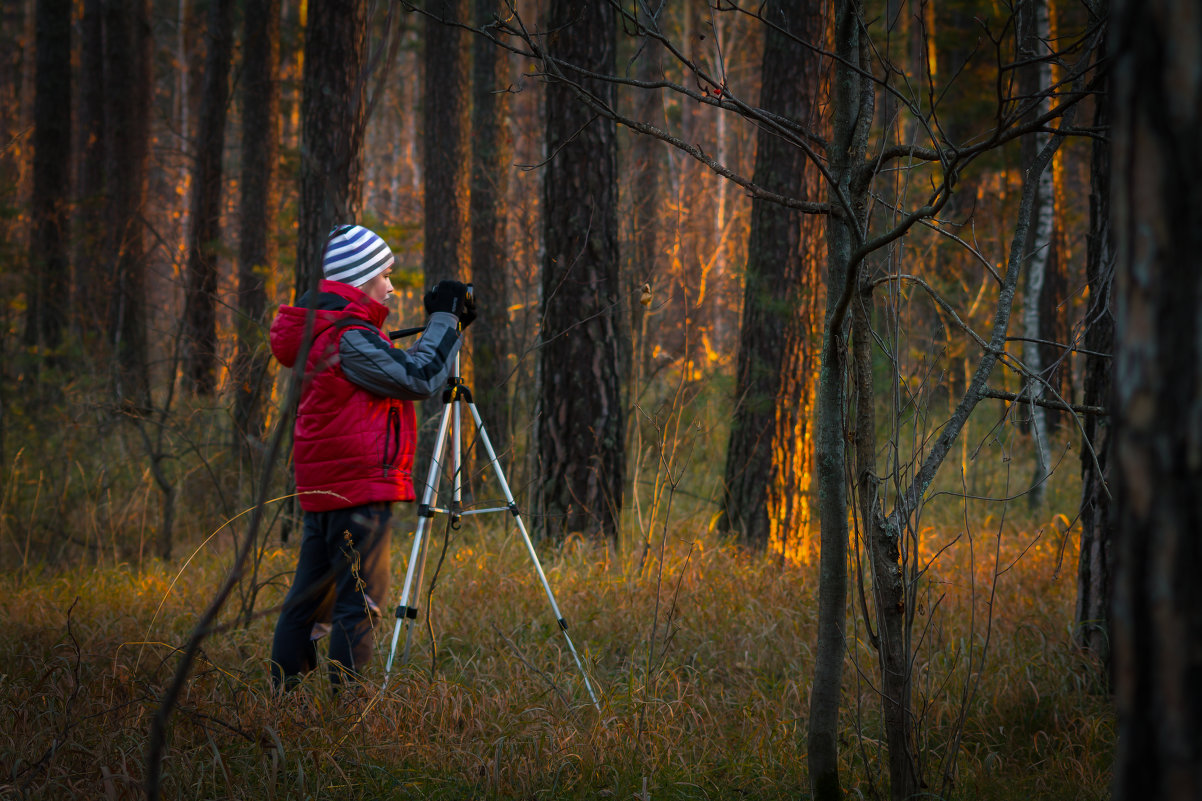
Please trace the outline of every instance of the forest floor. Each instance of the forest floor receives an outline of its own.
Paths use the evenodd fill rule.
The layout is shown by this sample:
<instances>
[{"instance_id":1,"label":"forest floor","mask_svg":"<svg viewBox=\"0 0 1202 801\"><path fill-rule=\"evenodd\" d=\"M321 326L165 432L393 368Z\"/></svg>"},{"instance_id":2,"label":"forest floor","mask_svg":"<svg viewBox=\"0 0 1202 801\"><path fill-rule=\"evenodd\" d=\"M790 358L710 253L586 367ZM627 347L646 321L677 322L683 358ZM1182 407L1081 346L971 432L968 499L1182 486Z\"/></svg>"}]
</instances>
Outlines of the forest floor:
<instances>
[{"instance_id":1,"label":"forest floor","mask_svg":"<svg viewBox=\"0 0 1202 801\"><path fill-rule=\"evenodd\" d=\"M808 797L806 737L816 618L814 566L783 566L716 543L711 535L679 530L622 559L579 541L544 556L544 569L599 700L593 705L516 531L467 525L446 544L438 531L429 561L438 581L415 634L414 658L381 684L395 620L387 614L366 685L333 696L321 670L284 698L272 693L268 669L271 631L295 558L293 547L270 542L222 612L220 626L206 637L171 719L162 764L163 798L432 798L794 799ZM1076 555L1066 538L1025 534L994 522L992 533L928 532L914 624L914 738L928 799L1108 798L1115 733L1114 712L1099 667L1071 644ZM59 569L27 563L0 574L0 798L141 798L149 731L189 635L230 568L233 544L214 536L183 561L133 564L111 561ZM853 580L841 734L842 783L856 797L888 797L876 664ZM394 539L394 596L398 594L410 538Z\"/></svg>"}]
</instances>

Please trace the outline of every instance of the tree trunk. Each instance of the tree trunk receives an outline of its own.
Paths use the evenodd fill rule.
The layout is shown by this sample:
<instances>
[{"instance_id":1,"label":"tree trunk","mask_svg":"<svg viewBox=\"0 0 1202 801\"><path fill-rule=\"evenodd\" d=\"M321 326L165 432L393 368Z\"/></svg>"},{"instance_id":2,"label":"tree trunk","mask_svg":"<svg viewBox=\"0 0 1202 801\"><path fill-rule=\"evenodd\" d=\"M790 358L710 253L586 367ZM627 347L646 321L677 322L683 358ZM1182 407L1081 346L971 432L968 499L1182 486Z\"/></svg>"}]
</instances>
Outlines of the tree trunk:
<instances>
[{"instance_id":1,"label":"tree trunk","mask_svg":"<svg viewBox=\"0 0 1202 801\"><path fill-rule=\"evenodd\" d=\"M1182 65L1202 63L1202 30L1193 0L1115 0L1111 42L1116 48L1113 70L1113 210L1116 262L1116 356L1113 399L1115 556L1114 659L1118 727L1114 799L1196 799L1202 796L1202 621L1202 538L1202 416L1202 273L1196 266L1202 247L1202 195L1202 168L1197 133L1202 125L1202 104L1196 83L1181 84Z\"/></svg>"},{"instance_id":2,"label":"tree trunk","mask_svg":"<svg viewBox=\"0 0 1202 801\"><path fill-rule=\"evenodd\" d=\"M508 88L507 51L478 35L474 40L470 209L471 255L471 275L479 302L479 316L472 328L473 383L476 393L475 399L495 450L500 454L507 449L509 438L508 380L511 368L509 361L511 346L508 341L510 268L507 260L506 205L512 154L512 143L508 128ZM495 0L474 0L475 24L486 26L504 11L506 5Z\"/></svg>"},{"instance_id":3,"label":"tree trunk","mask_svg":"<svg viewBox=\"0 0 1202 801\"><path fill-rule=\"evenodd\" d=\"M232 373L235 390L234 431L235 449L240 450L243 443L257 441L263 436L266 403L270 388L270 354L265 337L268 278L276 264L278 250L275 225L279 202L276 183L279 124L278 60L280 27L280 0L247 0L242 82L243 117L238 286L237 343Z\"/></svg>"},{"instance_id":4,"label":"tree trunk","mask_svg":"<svg viewBox=\"0 0 1202 801\"><path fill-rule=\"evenodd\" d=\"M630 255L629 278L633 286L650 286L653 292L643 306L644 292L631 299L632 325L632 370L631 392L637 404L650 372L650 353L647 332L653 307L654 289L666 287L669 274L663 268L661 235L665 191L664 166L668 158L662 143L652 137L635 134L623 156L625 163L621 171L630 177L620 189L630 193ZM664 79L663 47L654 37L644 36L637 40L637 59L634 64L635 78L646 83ZM661 128L666 128L663 110L664 96L660 89L643 89L637 96L634 114L636 118ZM668 17L664 3L654 5L639 3L637 9L639 24L660 27Z\"/></svg>"},{"instance_id":5,"label":"tree trunk","mask_svg":"<svg viewBox=\"0 0 1202 801\"><path fill-rule=\"evenodd\" d=\"M1108 420L1090 416L1083 418L1084 436L1081 455L1082 495L1079 523L1081 532L1078 567L1075 641L1093 654L1109 669L1111 644L1110 618L1113 532L1110 508L1110 484L1111 426ZM1090 406L1104 406L1110 401L1113 366L1110 356L1114 347L1114 314L1113 305L1114 253L1110 213L1111 153L1109 141L1094 141L1091 167L1090 222L1086 267L1089 296L1085 317L1084 347L1086 351L1083 404ZM1094 129L1107 130L1110 125L1110 93L1104 90L1095 97Z\"/></svg>"},{"instance_id":6,"label":"tree trunk","mask_svg":"<svg viewBox=\"0 0 1202 801\"><path fill-rule=\"evenodd\" d=\"M424 67L424 121L422 141L424 242L423 249L423 272L426 289L444 279L470 281L471 256L468 224L469 124L470 72L468 58L470 51L464 47L462 31L451 22L461 23L470 19L468 0L432 0L425 5L430 16L422 17L425 40ZM443 408L440 397L435 396L421 404L422 425L419 436L418 453L433 453L438 420ZM465 377L471 367L464 362Z\"/></svg>"},{"instance_id":7,"label":"tree trunk","mask_svg":"<svg viewBox=\"0 0 1202 801\"><path fill-rule=\"evenodd\" d=\"M218 239L220 235L221 196L226 113L229 96L229 76L233 39L233 0L212 0L209 10L206 54L192 188L191 225L188 240L187 287L184 324L185 374L192 393L203 396L212 395L216 388L217 340Z\"/></svg>"},{"instance_id":8,"label":"tree trunk","mask_svg":"<svg viewBox=\"0 0 1202 801\"><path fill-rule=\"evenodd\" d=\"M865 65L865 45L855 0L836 0L834 7L834 49L837 55L832 77L832 134L827 153L834 185L827 188L834 207L844 209L843 197L853 208L828 221L827 306L817 403L816 474L818 489L820 532L818 629L808 735L810 782L815 801L834 801L843 798L838 763L838 723L846 624L848 530L844 420L847 358L845 285L856 278L848 272L859 268L850 262L857 228L864 224L866 183L851 194L853 171L866 154L867 129L873 117L873 98Z\"/></svg>"},{"instance_id":9,"label":"tree trunk","mask_svg":"<svg viewBox=\"0 0 1202 801\"><path fill-rule=\"evenodd\" d=\"M622 384L628 378L630 361L627 288L620 277L617 229L616 131L613 121L601 118L563 82L552 80L546 90L546 152L552 155L543 175L544 257L542 275L542 344L539 360L539 408L534 427L542 482L541 501L547 535L558 541L575 532L617 543L623 496L625 425ZM548 8L549 54L598 74L612 74L615 63L615 11L605 0L553 0ZM602 103L613 106L613 84L571 72L566 76Z\"/></svg>"},{"instance_id":10,"label":"tree trunk","mask_svg":"<svg viewBox=\"0 0 1202 801\"><path fill-rule=\"evenodd\" d=\"M36 80L32 206L33 232L28 273L25 342L31 348L55 350L62 338L62 330L68 321L71 178L71 2L67 0L39 0L37 5Z\"/></svg>"},{"instance_id":11,"label":"tree trunk","mask_svg":"<svg viewBox=\"0 0 1202 801\"><path fill-rule=\"evenodd\" d=\"M468 54L460 29L441 20L461 22L469 19L467 0L438 0L427 4L428 12L438 18L424 17L425 45L425 120L423 142L425 228L423 266L427 286L446 278L467 279L470 255L468 228L469 116L470 80Z\"/></svg>"},{"instance_id":12,"label":"tree trunk","mask_svg":"<svg viewBox=\"0 0 1202 801\"><path fill-rule=\"evenodd\" d=\"M734 407L726 463L722 527L752 547L798 558L809 515L807 455L812 452L809 422L815 369L812 337L816 324L818 225L808 226L810 235L803 239L803 214L758 197L752 204ZM767 29L763 56L760 106L807 128L815 127L821 64L815 48L804 43L822 43L825 20L821 4L805 0L775 0L764 7L765 18L782 26ZM814 201L819 191L817 170L809 164L805 152L766 126L758 134L754 183L776 192Z\"/></svg>"},{"instance_id":13,"label":"tree trunk","mask_svg":"<svg viewBox=\"0 0 1202 801\"><path fill-rule=\"evenodd\" d=\"M334 225L356 222L361 202L362 147L365 121L365 88L366 16L364 0L312 0L308 7L303 62L302 121L296 286L298 295L318 284L325 242Z\"/></svg>"},{"instance_id":14,"label":"tree trunk","mask_svg":"<svg viewBox=\"0 0 1202 801\"><path fill-rule=\"evenodd\" d=\"M107 241L104 262L114 266L107 294L111 299L109 330L114 347L113 388L118 403L142 411L150 407L149 367L148 362L144 207L150 139L150 115L152 95L152 56L149 0L134 0L106 5L105 32L105 129L106 137Z\"/></svg>"},{"instance_id":15,"label":"tree trunk","mask_svg":"<svg viewBox=\"0 0 1202 801\"><path fill-rule=\"evenodd\" d=\"M1044 380L1048 379L1039 343L1041 331L1040 318L1041 300L1052 242L1054 203L1052 170L1041 173L1036 205L1036 224L1033 228L1028 249L1027 274L1023 304L1023 363L1035 378L1025 380L1025 390L1035 462L1028 501L1034 508L1042 503L1049 474L1047 411L1034 402L1045 397ZM1016 26L1021 60L1046 57L1049 32L1048 0L1021 0ZM1022 70L1023 99L1042 96L1047 91L1051 81L1050 64L1041 61ZM1024 165L1030 165L1047 142L1048 133L1034 133L1024 139ZM1049 102L1045 97L1028 115L1034 117L1046 110Z\"/></svg>"},{"instance_id":16,"label":"tree trunk","mask_svg":"<svg viewBox=\"0 0 1202 801\"><path fill-rule=\"evenodd\" d=\"M81 66L79 72L79 103L78 126L80 130L78 188L75 263L75 280L72 287L72 300L82 333L99 337L107 328L104 299L109 297L111 290L103 258L105 235L105 154L106 150L104 72L104 24L102 0L85 0L81 25Z\"/></svg>"}]
</instances>

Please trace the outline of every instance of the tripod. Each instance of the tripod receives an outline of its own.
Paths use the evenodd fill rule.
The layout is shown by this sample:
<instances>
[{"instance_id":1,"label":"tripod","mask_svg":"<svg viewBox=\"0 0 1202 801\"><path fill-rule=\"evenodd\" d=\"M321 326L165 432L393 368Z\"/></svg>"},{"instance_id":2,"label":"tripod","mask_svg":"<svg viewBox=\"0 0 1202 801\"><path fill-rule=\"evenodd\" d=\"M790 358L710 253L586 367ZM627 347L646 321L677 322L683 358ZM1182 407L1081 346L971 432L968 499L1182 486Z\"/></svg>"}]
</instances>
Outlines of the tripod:
<instances>
[{"instance_id":1,"label":"tripod","mask_svg":"<svg viewBox=\"0 0 1202 801\"><path fill-rule=\"evenodd\" d=\"M418 522L408 563L385 671L384 686L390 676L402 628L407 629L401 663L408 661L414 621L418 614L417 598L423 583L428 543L427 530L436 513L449 514L453 525L457 525L463 515L509 511L516 522L537 575L592 701L599 708L598 701L578 654L568 633L568 624L560 611L487 433L470 391L460 378L460 358L457 352L453 370L442 396L443 409L429 469L418 508ZM461 406L463 402L467 405L486 453L507 502L507 506L464 511L461 502L462 495ZM451 452L452 466L452 491L449 509L433 506L442 475L442 461L448 444ZM411 591L415 600L410 602Z\"/></svg>"}]
</instances>

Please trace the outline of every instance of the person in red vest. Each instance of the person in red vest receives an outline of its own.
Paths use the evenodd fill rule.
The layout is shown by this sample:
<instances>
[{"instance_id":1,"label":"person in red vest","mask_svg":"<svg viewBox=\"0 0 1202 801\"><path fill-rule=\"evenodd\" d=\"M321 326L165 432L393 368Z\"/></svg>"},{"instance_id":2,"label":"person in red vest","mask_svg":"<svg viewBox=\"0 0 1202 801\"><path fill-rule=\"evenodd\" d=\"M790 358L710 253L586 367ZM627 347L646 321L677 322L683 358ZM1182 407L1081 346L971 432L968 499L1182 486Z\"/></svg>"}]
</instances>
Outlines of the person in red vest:
<instances>
[{"instance_id":1,"label":"person in red vest","mask_svg":"<svg viewBox=\"0 0 1202 801\"><path fill-rule=\"evenodd\" d=\"M294 305L281 305L270 329L272 354L286 367L301 370L302 387L295 425L293 455L297 494L304 513L303 535L295 575L275 628L271 654L272 676L276 687L290 688L317 665L316 639L329 631L329 677L336 687L362 670L373 652L373 628L390 585L389 526L394 502L415 500L411 473L416 442L415 401L430 397L445 386L460 345L461 333L477 316L468 286L458 281L440 281L423 300L429 317L421 337L408 349L394 348L383 326L389 312L385 302L394 291L390 278L395 259L385 240L363 226L351 225L334 228L323 252L323 276L315 297L307 293Z\"/></svg>"}]
</instances>

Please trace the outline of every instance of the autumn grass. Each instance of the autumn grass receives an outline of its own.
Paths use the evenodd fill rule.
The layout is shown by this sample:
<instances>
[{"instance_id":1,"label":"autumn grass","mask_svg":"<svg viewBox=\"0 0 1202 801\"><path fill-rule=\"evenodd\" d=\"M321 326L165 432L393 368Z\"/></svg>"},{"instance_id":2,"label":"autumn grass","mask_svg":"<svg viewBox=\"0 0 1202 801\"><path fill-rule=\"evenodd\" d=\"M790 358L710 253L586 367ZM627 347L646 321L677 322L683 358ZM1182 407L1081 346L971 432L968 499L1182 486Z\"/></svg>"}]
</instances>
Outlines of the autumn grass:
<instances>
[{"instance_id":1,"label":"autumn grass","mask_svg":"<svg viewBox=\"0 0 1202 801\"><path fill-rule=\"evenodd\" d=\"M433 641L422 621L412 659L381 689L382 657L362 688L333 697L320 672L285 699L272 694L266 665L274 614L295 556L273 542L265 553L255 617L244 624L231 608L205 643L170 726L163 776L164 798L697 798L794 798L807 796L805 733L816 614L814 570L782 567L719 544L706 532L670 527L660 563L659 541L641 570L633 555L618 558L578 541L544 557L544 568L601 700L592 706L514 529L499 522L453 533L429 606ZM0 577L0 698L8 725L0 728L0 796L138 798L150 723L188 633L229 568L232 548L215 538L189 562L30 568ZM991 578L996 532L978 532L974 562L963 547L945 553L929 584L942 600L923 611L915 693L924 758L930 767L945 757L968 696L951 798L1101 798L1107 794L1114 736L1112 711L1094 665L1072 648L1068 634L1073 592L1071 553L1060 566L1059 546L1030 545L1019 532L1003 531L1001 564L1026 553L999 581L983 667L967 658L985 643L982 590ZM865 798L885 787L872 651L854 631L848 659L843 743L844 784ZM409 542L396 537L396 592ZM393 621L389 616L377 648L386 656Z\"/></svg>"}]
</instances>

